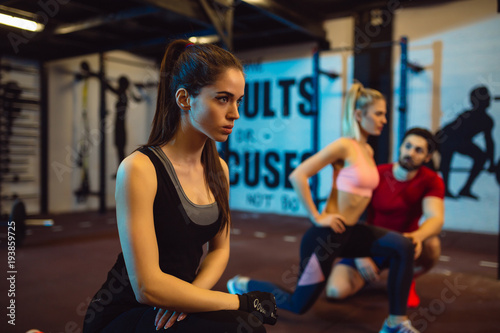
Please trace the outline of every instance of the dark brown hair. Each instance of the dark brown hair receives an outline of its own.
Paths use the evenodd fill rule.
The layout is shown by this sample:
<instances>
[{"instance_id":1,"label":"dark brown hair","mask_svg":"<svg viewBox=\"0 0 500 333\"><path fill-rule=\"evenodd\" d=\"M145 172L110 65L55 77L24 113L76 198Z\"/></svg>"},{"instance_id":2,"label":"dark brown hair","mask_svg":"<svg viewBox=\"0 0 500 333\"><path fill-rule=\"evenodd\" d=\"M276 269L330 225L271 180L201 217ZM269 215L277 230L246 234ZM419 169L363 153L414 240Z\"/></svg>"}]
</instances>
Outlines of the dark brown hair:
<instances>
[{"instance_id":1,"label":"dark brown hair","mask_svg":"<svg viewBox=\"0 0 500 333\"><path fill-rule=\"evenodd\" d=\"M403 142L408 135L414 135L419 136L426 140L427 143L428 153L429 154L435 153L433 152L440 149L434 135L429 131L423 128L414 127L406 131L402 140Z\"/></svg>"},{"instance_id":2,"label":"dark brown hair","mask_svg":"<svg viewBox=\"0 0 500 333\"><path fill-rule=\"evenodd\" d=\"M175 93L180 88L184 88L192 96L197 96L203 87L214 83L226 69L235 68L243 72L243 68L239 60L231 53L217 46L209 44L193 44L185 40L175 40L168 45L161 64L156 109L149 138L146 147L164 145L172 139L179 126L181 112L175 100ZM205 180L214 196L220 211L222 222L219 232L229 227L230 219L228 188L228 182L221 164L215 143L212 139L208 139L202 151L201 161L204 167Z\"/></svg>"}]
</instances>

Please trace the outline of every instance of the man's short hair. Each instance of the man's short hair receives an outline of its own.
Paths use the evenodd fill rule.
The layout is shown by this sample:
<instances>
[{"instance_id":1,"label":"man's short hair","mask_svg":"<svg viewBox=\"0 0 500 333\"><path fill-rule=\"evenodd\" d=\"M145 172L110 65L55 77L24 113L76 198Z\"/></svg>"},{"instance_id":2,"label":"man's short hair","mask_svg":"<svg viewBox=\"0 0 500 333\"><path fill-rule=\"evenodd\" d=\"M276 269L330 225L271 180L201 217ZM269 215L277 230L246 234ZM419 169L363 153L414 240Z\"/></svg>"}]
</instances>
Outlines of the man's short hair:
<instances>
[{"instance_id":1,"label":"man's short hair","mask_svg":"<svg viewBox=\"0 0 500 333\"><path fill-rule=\"evenodd\" d=\"M406 132L403 138L403 142L407 136L412 135L416 135L421 137L425 139L427 143L428 149L428 154L432 154L435 151L439 149L438 144L433 134L429 131L423 128L421 128L416 127L408 130Z\"/></svg>"}]
</instances>

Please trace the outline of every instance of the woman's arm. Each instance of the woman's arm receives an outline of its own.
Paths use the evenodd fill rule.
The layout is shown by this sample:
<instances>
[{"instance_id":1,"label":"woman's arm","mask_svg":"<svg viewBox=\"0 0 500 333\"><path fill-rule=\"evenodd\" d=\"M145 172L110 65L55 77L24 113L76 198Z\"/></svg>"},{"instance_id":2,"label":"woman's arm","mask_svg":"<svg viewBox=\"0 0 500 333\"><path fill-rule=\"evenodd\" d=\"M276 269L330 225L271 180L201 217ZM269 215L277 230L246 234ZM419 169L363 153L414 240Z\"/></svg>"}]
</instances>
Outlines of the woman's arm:
<instances>
[{"instance_id":1,"label":"woman's arm","mask_svg":"<svg viewBox=\"0 0 500 333\"><path fill-rule=\"evenodd\" d=\"M325 226L326 223L321 223L321 215L316 206L313 200L309 182L309 178L315 175L328 165L332 165L341 160L345 160L347 154L348 148L345 138L340 138L327 146L317 153L307 159L303 162L290 174L289 179L296 192L299 199L307 211L310 219L315 225L321 226Z\"/></svg>"},{"instance_id":2,"label":"woman's arm","mask_svg":"<svg viewBox=\"0 0 500 333\"><path fill-rule=\"evenodd\" d=\"M201 288L210 289L216 284L222 275L228 263L230 251L230 245L229 226L226 229L216 235L208 244L208 252L201 264L193 284ZM228 181L228 189L229 187L229 171L227 165L224 160L220 159L221 164L223 168L225 176Z\"/></svg>"},{"instance_id":3,"label":"woman's arm","mask_svg":"<svg viewBox=\"0 0 500 333\"><path fill-rule=\"evenodd\" d=\"M171 309L180 312L197 312L223 310L236 310L239 306L238 296L204 289L162 272L159 266L159 257L153 219L153 204L157 188L156 172L148 157L137 152L125 159L119 168L117 176L116 197L118 228L123 253L131 284L138 302L153 306Z\"/></svg>"},{"instance_id":4,"label":"woman's arm","mask_svg":"<svg viewBox=\"0 0 500 333\"><path fill-rule=\"evenodd\" d=\"M193 283L193 285L206 289L210 289L218 282L226 267L229 259L229 235L225 230L216 235L208 244L208 252L201 264L197 275Z\"/></svg>"}]
</instances>

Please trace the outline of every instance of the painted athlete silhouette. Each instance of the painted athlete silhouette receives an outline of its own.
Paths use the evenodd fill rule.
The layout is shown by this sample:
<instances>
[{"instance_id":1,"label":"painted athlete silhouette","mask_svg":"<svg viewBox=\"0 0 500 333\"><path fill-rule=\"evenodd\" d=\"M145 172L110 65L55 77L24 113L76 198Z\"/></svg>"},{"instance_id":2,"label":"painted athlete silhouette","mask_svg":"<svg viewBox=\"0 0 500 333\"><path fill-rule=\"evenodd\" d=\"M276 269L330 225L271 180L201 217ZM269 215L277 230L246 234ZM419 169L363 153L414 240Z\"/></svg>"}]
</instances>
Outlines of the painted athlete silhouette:
<instances>
[{"instance_id":1,"label":"painted athlete silhouette","mask_svg":"<svg viewBox=\"0 0 500 333\"><path fill-rule=\"evenodd\" d=\"M118 99L115 105L116 109L115 123L114 142L117 150L118 160L118 165L125 157L126 135L126 128L125 123L127 107L128 107L129 94L127 93L130 83L127 77L121 76L118 80L118 87L116 88L112 87L109 83L106 83L106 88L108 89L116 95L117 95ZM130 94L133 99L137 102L141 101L141 98L134 95Z\"/></svg>"},{"instance_id":2,"label":"painted athlete silhouette","mask_svg":"<svg viewBox=\"0 0 500 333\"><path fill-rule=\"evenodd\" d=\"M453 155L456 153L471 157L473 161L473 165L471 169L467 180L459 192L458 196L472 198L477 200L478 196L472 193L471 188L474 182L482 171L487 160L491 161L487 170L487 172L495 172L494 151L494 142L492 138L492 131L494 124L493 119L487 114L486 110L490 106L491 96L489 90L484 86L479 86L470 92L470 100L473 108L462 113L454 120L436 133L436 137L440 145L441 160L440 167L445 185L446 190L445 195L448 197L454 198L458 197L450 192L449 181L450 169ZM473 142L473 138L480 133L484 133L484 137L486 149L484 151Z\"/></svg>"}]
</instances>

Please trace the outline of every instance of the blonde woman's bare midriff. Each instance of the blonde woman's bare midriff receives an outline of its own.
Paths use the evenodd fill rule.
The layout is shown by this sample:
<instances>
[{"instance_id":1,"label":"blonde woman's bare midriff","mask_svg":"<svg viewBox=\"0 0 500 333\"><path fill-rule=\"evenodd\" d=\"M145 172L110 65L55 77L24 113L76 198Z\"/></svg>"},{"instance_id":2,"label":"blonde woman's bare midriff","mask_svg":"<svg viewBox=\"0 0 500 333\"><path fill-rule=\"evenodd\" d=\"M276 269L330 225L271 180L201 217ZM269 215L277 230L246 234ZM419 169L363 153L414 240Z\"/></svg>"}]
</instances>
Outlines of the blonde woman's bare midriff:
<instances>
[{"instance_id":1,"label":"blonde woman's bare midriff","mask_svg":"<svg viewBox=\"0 0 500 333\"><path fill-rule=\"evenodd\" d=\"M345 224L349 226L356 224L361 216L368 205L370 201L371 197L365 197L350 193L341 191L333 188L328 199L322 214L328 213L329 214L339 214L343 216L345 220Z\"/></svg>"}]
</instances>

